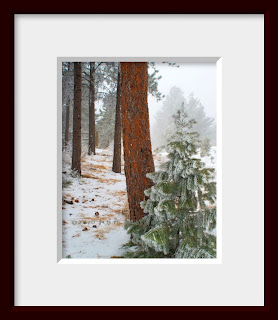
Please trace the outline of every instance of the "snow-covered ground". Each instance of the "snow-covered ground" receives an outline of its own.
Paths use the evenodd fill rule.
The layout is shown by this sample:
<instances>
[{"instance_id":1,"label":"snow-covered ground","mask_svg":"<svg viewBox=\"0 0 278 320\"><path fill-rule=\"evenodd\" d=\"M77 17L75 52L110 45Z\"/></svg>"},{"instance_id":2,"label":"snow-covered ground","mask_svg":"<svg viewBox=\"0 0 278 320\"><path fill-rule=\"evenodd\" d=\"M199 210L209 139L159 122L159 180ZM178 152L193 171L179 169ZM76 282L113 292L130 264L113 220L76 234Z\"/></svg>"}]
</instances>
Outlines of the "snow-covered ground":
<instances>
[{"instance_id":1,"label":"snow-covered ground","mask_svg":"<svg viewBox=\"0 0 278 320\"><path fill-rule=\"evenodd\" d=\"M123 252L120 247L129 241L129 236L123 228L124 222L128 213L127 204L126 184L123 165L121 174L112 172L112 161L113 155L111 150L107 149L96 149L96 155L84 155L82 158L82 175L80 178L72 176L70 168L70 159L69 154L63 153L63 178L65 185L63 188L63 205L62 209L63 225L62 237L63 245L63 258L108 258L119 257ZM208 167L212 167L216 169L216 149L214 146L211 150L211 156L202 158ZM160 165L167 160L167 152L154 153L154 161L156 170L158 170Z\"/></svg>"},{"instance_id":2,"label":"snow-covered ground","mask_svg":"<svg viewBox=\"0 0 278 320\"><path fill-rule=\"evenodd\" d=\"M114 256L120 256L122 252L120 246L129 241L129 237L123 227L125 219L124 213L126 208L126 188L125 175L112 172L112 151L97 149L96 151L97 155L85 156L82 160L82 177L80 178L70 176L70 165L64 162L63 173L64 179L72 181L70 185L63 189L63 207L62 211L63 221L63 258L110 258Z\"/></svg>"}]
</instances>

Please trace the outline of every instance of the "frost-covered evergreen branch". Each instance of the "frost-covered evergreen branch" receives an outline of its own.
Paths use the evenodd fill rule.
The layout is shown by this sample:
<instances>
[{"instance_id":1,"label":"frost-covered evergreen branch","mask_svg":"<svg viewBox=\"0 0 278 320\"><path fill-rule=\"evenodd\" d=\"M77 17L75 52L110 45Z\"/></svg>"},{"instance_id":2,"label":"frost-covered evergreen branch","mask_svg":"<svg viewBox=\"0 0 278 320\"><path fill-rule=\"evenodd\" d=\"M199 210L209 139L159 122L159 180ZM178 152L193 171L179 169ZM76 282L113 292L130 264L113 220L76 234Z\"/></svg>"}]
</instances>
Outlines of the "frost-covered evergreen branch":
<instances>
[{"instance_id":1,"label":"frost-covered evergreen branch","mask_svg":"<svg viewBox=\"0 0 278 320\"><path fill-rule=\"evenodd\" d=\"M174 117L175 125L175 131L166 147L168 154L168 161L161 166L161 170L147 175L154 183L153 187L145 191L146 201L141 202L141 206L147 215L139 221L126 223L125 227L131 236L131 241L125 246L126 252L123 257L144 258L216 258L216 236L211 232L216 226L216 185L213 179L214 169L209 168L197 157L199 142L197 133L192 131L195 120L189 120L183 106Z\"/></svg>"}]
</instances>

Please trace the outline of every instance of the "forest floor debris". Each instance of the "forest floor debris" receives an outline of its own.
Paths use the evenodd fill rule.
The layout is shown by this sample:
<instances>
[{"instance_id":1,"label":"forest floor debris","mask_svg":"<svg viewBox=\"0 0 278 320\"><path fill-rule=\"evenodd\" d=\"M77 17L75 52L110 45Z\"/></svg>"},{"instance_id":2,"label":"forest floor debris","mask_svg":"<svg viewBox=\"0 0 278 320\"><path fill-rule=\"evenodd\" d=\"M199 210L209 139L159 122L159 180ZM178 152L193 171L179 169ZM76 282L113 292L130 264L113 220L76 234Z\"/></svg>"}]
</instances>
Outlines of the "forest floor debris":
<instances>
[{"instance_id":1,"label":"forest floor debris","mask_svg":"<svg viewBox=\"0 0 278 320\"><path fill-rule=\"evenodd\" d=\"M112 172L112 151L97 149L97 155L86 156L82 158L82 174L80 178L76 177L72 177L69 164L64 163L63 170L65 178L72 181L70 185L63 189L63 208L62 212L63 218L63 258L67 257L76 258L110 258L113 256L121 256L122 252L120 246L129 241L129 236L126 232L123 227L126 216L126 188L125 175Z\"/></svg>"}]
</instances>

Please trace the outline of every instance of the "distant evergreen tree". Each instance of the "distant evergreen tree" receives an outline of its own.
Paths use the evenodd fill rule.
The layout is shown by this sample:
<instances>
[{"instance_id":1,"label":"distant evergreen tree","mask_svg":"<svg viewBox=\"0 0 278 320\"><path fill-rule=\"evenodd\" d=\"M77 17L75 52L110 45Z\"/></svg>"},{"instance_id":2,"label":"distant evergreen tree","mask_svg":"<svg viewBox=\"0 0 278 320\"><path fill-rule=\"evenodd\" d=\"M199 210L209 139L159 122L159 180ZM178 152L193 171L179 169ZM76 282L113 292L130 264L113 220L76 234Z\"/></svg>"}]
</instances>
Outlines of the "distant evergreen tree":
<instances>
[{"instance_id":1,"label":"distant evergreen tree","mask_svg":"<svg viewBox=\"0 0 278 320\"><path fill-rule=\"evenodd\" d=\"M107 147L114 139L115 118L116 102L117 98L118 62L84 62L82 65L81 75L82 79L81 85L82 89L82 111L81 115L82 119L82 133L89 133L90 131L98 131L99 139L99 146L103 148ZM69 99L73 102L74 81L74 63L70 62L63 62L62 67L62 80L63 92L62 96L63 112L63 119L62 124L64 133L66 130L66 117L67 103ZM164 97L158 89L158 83L161 77L155 63L150 62L148 65L148 93L155 97L159 101ZM95 114L96 128L94 129L94 125L90 124L93 120L92 105L92 98L96 104L96 112L100 104L101 105L100 110ZM70 135L72 134L73 122L72 117L70 117L68 126ZM73 114L73 103L70 106L69 114ZM93 81L92 80L91 65L94 64ZM94 152L94 147L89 148L89 154L92 148ZM87 137L83 135L82 137L90 138Z\"/></svg>"},{"instance_id":2,"label":"distant evergreen tree","mask_svg":"<svg viewBox=\"0 0 278 320\"><path fill-rule=\"evenodd\" d=\"M99 133L99 147L102 148L107 148L114 138L115 119L115 115L116 109L115 110L116 102L116 94L113 92L105 95L103 99L103 105L99 112L97 116L97 130Z\"/></svg>"},{"instance_id":3,"label":"distant evergreen tree","mask_svg":"<svg viewBox=\"0 0 278 320\"><path fill-rule=\"evenodd\" d=\"M210 139L212 145L216 145L216 129L215 122L213 118L207 117L203 106L199 100L192 94L186 99L181 89L177 87L172 87L169 93L166 97L163 103L161 110L157 112L156 119L156 123L152 129L153 143L154 148L160 147L166 143L175 130L175 125L174 120L172 116L180 109L183 104L186 111L189 119L195 119L196 123L192 129L198 133L199 133L201 142L205 137ZM163 123L163 126L160 125Z\"/></svg>"},{"instance_id":4,"label":"distant evergreen tree","mask_svg":"<svg viewBox=\"0 0 278 320\"><path fill-rule=\"evenodd\" d=\"M193 130L200 134L200 139L202 142L205 138L209 138L211 143L216 146L216 130L215 121L214 119L207 116L205 112L204 107L198 99L192 94L190 94L186 101L185 106L185 110L187 113L190 119L194 119L196 120L196 124L194 125Z\"/></svg>"},{"instance_id":5,"label":"distant evergreen tree","mask_svg":"<svg viewBox=\"0 0 278 320\"><path fill-rule=\"evenodd\" d=\"M107 148L114 138L115 122L116 109L117 93L118 71L119 67L119 63L110 62L108 63L103 63L99 71L98 72L105 75L102 81L102 85L99 85L99 95L98 93L99 100L102 100L102 106L97 116L98 120L96 125L96 129L99 133L99 148ZM148 63L148 93L154 97L159 101L164 97L158 89L158 83L161 78L159 71L156 67L155 63Z\"/></svg>"},{"instance_id":6,"label":"distant evergreen tree","mask_svg":"<svg viewBox=\"0 0 278 320\"><path fill-rule=\"evenodd\" d=\"M125 227L131 236L131 241L124 246L126 250L124 257L129 258L216 258L216 237L211 232L216 226L216 211L215 207L216 195L216 185L213 181L214 169L206 168L201 159L196 158L199 134L192 132L192 126L197 123L193 120L189 120L183 106L174 117L175 132L167 146L169 160L161 166L161 170L147 175L154 183L153 187L145 191L146 201L141 202L141 206L147 215L137 222L126 221Z\"/></svg>"},{"instance_id":7,"label":"distant evergreen tree","mask_svg":"<svg viewBox=\"0 0 278 320\"><path fill-rule=\"evenodd\" d=\"M102 82L99 86L98 94L99 100L102 100L102 105L97 116L96 130L98 131L99 139L99 148L107 148L114 138L115 119L116 109L117 93L117 89L118 69L119 63L113 62L102 63L99 73L101 72L103 76Z\"/></svg>"}]
</instances>

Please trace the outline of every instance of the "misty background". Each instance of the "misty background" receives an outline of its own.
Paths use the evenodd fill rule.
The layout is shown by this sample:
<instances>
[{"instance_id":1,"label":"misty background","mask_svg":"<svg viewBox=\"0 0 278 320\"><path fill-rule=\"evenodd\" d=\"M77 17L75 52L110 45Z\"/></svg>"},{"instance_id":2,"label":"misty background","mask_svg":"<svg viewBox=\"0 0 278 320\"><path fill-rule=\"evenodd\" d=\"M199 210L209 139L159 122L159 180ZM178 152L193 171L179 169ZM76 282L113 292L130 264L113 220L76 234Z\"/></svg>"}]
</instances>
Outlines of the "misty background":
<instances>
[{"instance_id":1,"label":"misty background","mask_svg":"<svg viewBox=\"0 0 278 320\"><path fill-rule=\"evenodd\" d=\"M203 105L207 116L216 119L216 63L185 63L179 64L179 68L175 67L171 67L166 64L157 63L157 68L162 77L159 81L158 86L159 90L165 95L169 94L170 89L175 86L181 89L186 97L193 93L200 101ZM148 99L151 125L155 122L155 113L162 107L163 101L157 102L155 98L149 95Z\"/></svg>"},{"instance_id":2,"label":"misty background","mask_svg":"<svg viewBox=\"0 0 278 320\"><path fill-rule=\"evenodd\" d=\"M149 93L148 100L150 120L150 125L152 144L153 150L166 142L162 135L167 135L166 131L172 116L181 106L183 101L189 110L189 116L195 115L201 119L195 119L200 122L199 126L203 125L204 129L210 128L203 133L203 137L209 137L211 145L216 145L216 63L179 63L178 66L170 66L165 63L157 63L156 67L161 78L158 82L158 89L165 97L159 101ZM200 109L203 107L204 114L200 114ZM199 128L199 132L202 136L202 128ZM163 117L161 113L165 113ZM206 123L201 123L205 120Z\"/></svg>"},{"instance_id":3,"label":"misty background","mask_svg":"<svg viewBox=\"0 0 278 320\"><path fill-rule=\"evenodd\" d=\"M172 134L173 126L173 115L183 106L187 112L189 117L196 120L197 122L193 129L200 134L200 140L212 146L216 146L216 63L154 63L150 62L148 70L149 76L149 88L148 101L150 124L151 141L153 150L166 144ZM107 63L95 63L99 66L95 75L96 89L95 105L96 111L96 130L98 138L98 148L113 148L115 121L115 111L117 92L117 85L116 81L118 69L118 63L111 62ZM65 130L65 110L68 100L70 104L70 118L69 131L72 132L73 96L73 64L63 63L63 133ZM88 138L89 100L88 71L88 63L82 63L82 143L86 146Z\"/></svg>"}]
</instances>

